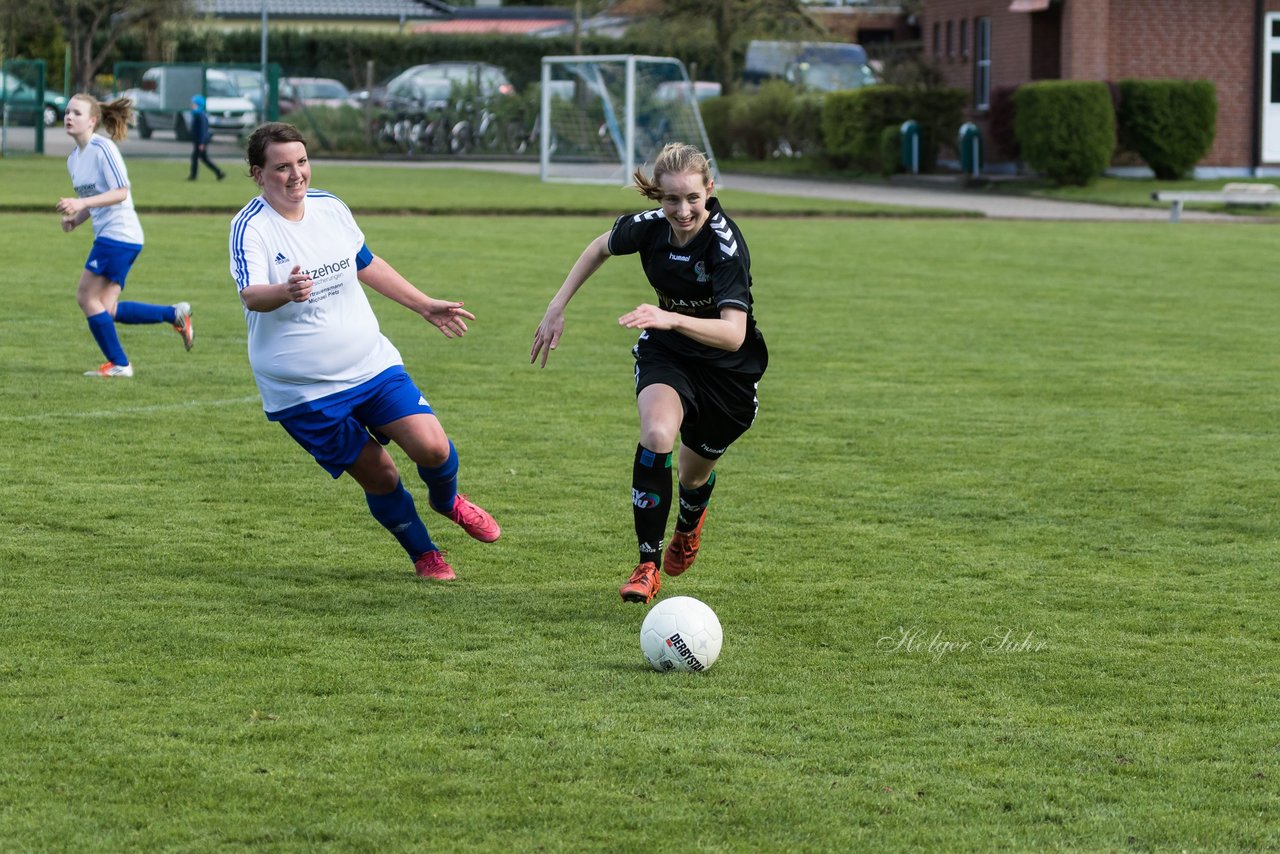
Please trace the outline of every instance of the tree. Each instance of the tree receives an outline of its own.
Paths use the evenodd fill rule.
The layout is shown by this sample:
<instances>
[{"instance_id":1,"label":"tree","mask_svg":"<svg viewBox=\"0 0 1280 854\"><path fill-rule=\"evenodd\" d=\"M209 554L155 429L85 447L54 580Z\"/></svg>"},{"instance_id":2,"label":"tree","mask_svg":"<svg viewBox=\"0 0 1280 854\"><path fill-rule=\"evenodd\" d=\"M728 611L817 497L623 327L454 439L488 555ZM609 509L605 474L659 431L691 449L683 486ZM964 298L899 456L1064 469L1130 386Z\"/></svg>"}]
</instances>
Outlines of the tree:
<instances>
[{"instance_id":1,"label":"tree","mask_svg":"<svg viewBox=\"0 0 1280 854\"><path fill-rule=\"evenodd\" d=\"M778 38L800 38L826 34L826 28L810 14L802 0L660 0L661 10L659 14L666 23L684 26L710 23L716 55L715 61L724 95L732 94L737 88L738 80L735 54L747 40L759 36Z\"/></svg>"},{"instance_id":2,"label":"tree","mask_svg":"<svg viewBox=\"0 0 1280 854\"><path fill-rule=\"evenodd\" d=\"M63 49L58 25L45 5L27 0L0 0L0 59L45 59L51 73L61 80L62 55Z\"/></svg>"},{"instance_id":3,"label":"tree","mask_svg":"<svg viewBox=\"0 0 1280 854\"><path fill-rule=\"evenodd\" d=\"M72 79L78 91L90 91L95 76L124 33L139 29L153 32L162 25L180 20L193 14L192 0L54 0L50 5L53 13L62 26L71 52Z\"/></svg>"}]
</instances>

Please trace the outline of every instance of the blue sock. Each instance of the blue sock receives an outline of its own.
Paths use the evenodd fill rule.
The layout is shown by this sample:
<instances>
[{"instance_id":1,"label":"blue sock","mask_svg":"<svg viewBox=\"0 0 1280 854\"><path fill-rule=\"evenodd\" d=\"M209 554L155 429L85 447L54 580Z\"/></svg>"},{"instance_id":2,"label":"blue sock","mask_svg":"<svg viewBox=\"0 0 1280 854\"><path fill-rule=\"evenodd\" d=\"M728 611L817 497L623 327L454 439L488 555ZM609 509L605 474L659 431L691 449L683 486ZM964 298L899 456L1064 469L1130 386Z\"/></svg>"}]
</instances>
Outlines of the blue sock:
<instances>
[{"instance_id":1,"label":"blue sock","mask_svg":"<svg viewBox=\"0 0 1280 854\"><path fill-rule=\"evenodd\" d=\"M128 365L129 361L118 338L113 319L108 312L104 311L98 314L86 318L91 332L107 361L120 366Z\"/></svg>"},{"instance_id":2,"label":"blue sock","mask_svg":"<svg viewBox=\"0 0 1280 854\"><path fill-rule=\"evenodd\" d=\"M176 320L176 311L172 305L159 305L136 302L119 302L116 307L115 322L129 324L149 324L166 323L173 324Z\"/></svg>"},{"instance_id":3,"label":"blue sock","mask_svg":"<svg viewBox=\"0 0 1280 854\"><path fill-rule=\"evenodd\" d=\"M370 510L375 519L393 534L412 560L416 561L425 552L437 550L437 546L432 542L425 525L416 510L415 502L401 481L392 493L385 495L377 495L366 493L366 500Z\"/></svg>"},{"instance_id":4,"label":"blue sock","mask_svg":"<svg viewBox=\"0 0 1280 854\"><path fill-rule=\"evenodd\" d=\"M427 485L431 506L439 512L447 512L453 509L457 490L457 474L459 466L459 460L456 449L450 439L450 456L444 463L434 468L418 467L418 472L423 482Z\"/></svg>"}]
</instances>

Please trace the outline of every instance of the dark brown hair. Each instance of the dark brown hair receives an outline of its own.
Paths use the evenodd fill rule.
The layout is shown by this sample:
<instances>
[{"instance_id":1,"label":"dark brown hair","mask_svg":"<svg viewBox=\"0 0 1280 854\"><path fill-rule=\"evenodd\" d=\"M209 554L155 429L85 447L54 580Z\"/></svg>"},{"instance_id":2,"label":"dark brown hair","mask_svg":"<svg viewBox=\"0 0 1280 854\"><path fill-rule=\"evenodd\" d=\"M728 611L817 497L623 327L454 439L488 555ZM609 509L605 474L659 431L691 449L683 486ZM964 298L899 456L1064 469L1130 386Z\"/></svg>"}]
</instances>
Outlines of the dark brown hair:
<instances>
[{"instance_id":1,"label":"dark brown hair","mask_svg":"<svg viewBox=\"0 0 1280 854\"><path fill-rule=\"evenodd\" d=\"M267 122L257 127L249 137L246 148L246 158L251 168L265 166L265 153L268 146L273 143L300 142L306 147L306 140L298 129L291 124L283 122Z\"/></svg>"}]
</instances>

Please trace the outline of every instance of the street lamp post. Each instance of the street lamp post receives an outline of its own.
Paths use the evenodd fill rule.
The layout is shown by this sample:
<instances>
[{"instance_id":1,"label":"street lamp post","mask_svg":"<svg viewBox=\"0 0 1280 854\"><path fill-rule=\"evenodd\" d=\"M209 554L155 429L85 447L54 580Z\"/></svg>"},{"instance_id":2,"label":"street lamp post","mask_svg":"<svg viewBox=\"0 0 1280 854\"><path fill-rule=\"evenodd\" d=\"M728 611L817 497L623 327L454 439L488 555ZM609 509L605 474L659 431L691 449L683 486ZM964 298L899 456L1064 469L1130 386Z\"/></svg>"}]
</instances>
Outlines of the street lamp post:
<instances>
[{"instance_id":1,"label":"street lamp post","mask_svg":"<svg viewBox=\"0 0 1280 854\"><path fill-rule=\"evenodd\" d=\"M260 50L261 72L261 93L259 113L259 123L265 122L268 114L269 82L267 70L268 66L268 17L267 0L262 0L261 11L261 41Z\"/></svg>"}]
</instances>

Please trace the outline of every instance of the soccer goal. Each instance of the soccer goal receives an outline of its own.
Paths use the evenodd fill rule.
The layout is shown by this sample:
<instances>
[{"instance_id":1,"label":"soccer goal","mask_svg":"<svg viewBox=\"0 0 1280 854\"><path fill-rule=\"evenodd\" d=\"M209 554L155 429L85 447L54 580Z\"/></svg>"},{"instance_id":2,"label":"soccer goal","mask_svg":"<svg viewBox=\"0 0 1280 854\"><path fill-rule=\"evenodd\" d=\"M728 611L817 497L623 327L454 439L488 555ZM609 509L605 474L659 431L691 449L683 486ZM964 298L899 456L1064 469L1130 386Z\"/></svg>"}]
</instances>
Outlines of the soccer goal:
<instances>
[{"instance_id":1,"label":"soccer goal","mask_svg":"<svg viewBox=\"0 0 1280 854\"><path fill-rule=\"evenodd\" d=\"M715 163L695 95L695 89L682 62L676 58L634 55L604 55L600 56L551 56L542 58L539 148L542 180L627 185L637 167L653 160L666 142L680 141L696 146L708 156L714 173Z\"/></svg>"}]
</instances>

